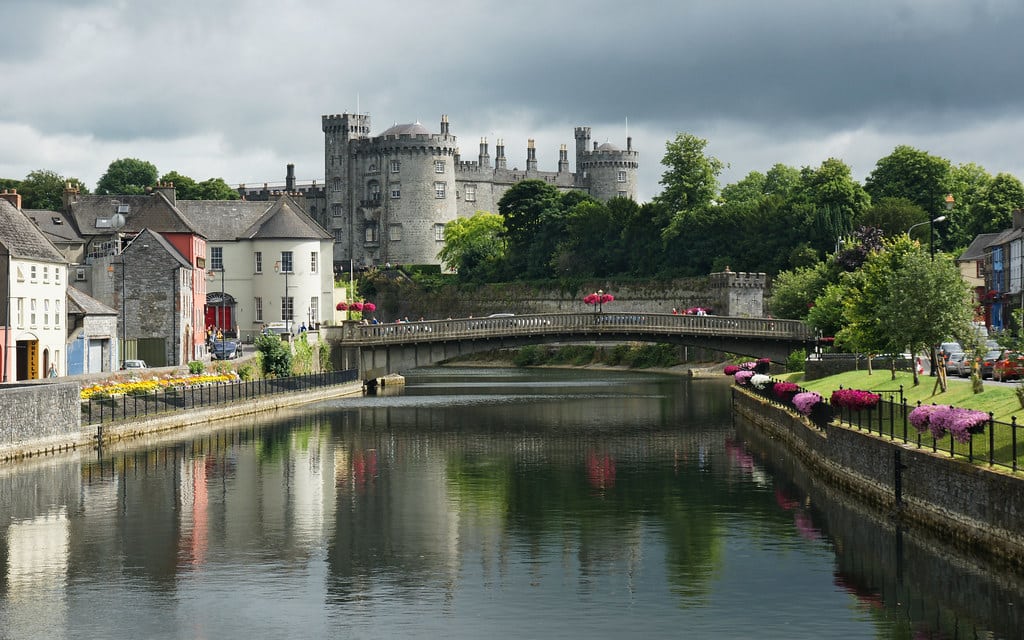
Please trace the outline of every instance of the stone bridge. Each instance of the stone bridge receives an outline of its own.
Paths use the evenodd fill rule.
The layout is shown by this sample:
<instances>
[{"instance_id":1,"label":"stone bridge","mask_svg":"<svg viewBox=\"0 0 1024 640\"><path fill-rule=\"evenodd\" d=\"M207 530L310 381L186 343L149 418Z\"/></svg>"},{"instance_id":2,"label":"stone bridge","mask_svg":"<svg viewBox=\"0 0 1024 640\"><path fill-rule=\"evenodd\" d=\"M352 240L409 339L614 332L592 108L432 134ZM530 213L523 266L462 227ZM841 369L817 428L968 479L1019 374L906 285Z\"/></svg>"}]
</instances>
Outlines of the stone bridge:
<instances>
[{"instance_id":1,"label":"stone bridge","mask_svg":"<svg viewBox=\"0 0 1024 640\"><path fill-rule=\"evenodd\" d=\"M638 342L668 343L703 348L752 357L765 357L782 364L793 350L812 347L816 336L802 321L762 318L631 313L597 313L589 312L450 319L391 324L364 325L348 321L341 326L321 327L321 335L330 345L334 368L358 369L362 380L369 380L423 366L427 366L471 353L549 343L615 343Z\"/></svg>"}]
</instances>

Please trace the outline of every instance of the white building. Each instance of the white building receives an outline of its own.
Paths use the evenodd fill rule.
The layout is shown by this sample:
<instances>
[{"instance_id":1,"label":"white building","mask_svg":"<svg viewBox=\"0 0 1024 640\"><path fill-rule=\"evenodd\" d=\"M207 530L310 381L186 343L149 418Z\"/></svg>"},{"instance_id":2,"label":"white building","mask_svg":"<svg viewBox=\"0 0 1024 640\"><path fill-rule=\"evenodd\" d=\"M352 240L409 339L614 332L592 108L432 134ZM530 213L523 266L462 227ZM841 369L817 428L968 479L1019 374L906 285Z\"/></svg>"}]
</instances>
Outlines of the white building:
<instances>
[{"instance_id":1,"label":"white building","mask_svg":"<svg viewBox=\"0 0 1024 640\"><path fill-rule=\"evenodd\" d=\"M5 190L0 196L0 312L0 340L2 344L0 375L3 382L44 378L53 371L55 375L65 375L66 308L67 263L61 253L36 227L21 209L21 195Z\"/></svg>"}]
</instances>

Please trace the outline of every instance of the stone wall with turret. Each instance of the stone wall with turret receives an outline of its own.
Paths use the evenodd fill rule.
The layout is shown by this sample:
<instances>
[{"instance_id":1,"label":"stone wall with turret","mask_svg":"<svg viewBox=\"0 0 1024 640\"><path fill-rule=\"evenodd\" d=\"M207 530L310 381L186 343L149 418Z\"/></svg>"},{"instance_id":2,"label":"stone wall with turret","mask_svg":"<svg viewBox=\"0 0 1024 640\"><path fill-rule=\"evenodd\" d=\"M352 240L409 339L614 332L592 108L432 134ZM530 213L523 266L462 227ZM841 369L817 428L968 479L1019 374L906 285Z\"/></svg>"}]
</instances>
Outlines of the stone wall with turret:
<instances>
[{"instance_id":1,"label":"stone wall with turret","mask_svg":"<svg viewBox=\"0 0 1024 640\"><path fill-rule=\"evenodd\" d=\"M766 273L731 272L727 267L725 271L710 274L710 285L713 292L715 301L714 308L719 315L725 315L741 317L764 317L764 293L767 281Z\"/></svg>"}]
</instances>

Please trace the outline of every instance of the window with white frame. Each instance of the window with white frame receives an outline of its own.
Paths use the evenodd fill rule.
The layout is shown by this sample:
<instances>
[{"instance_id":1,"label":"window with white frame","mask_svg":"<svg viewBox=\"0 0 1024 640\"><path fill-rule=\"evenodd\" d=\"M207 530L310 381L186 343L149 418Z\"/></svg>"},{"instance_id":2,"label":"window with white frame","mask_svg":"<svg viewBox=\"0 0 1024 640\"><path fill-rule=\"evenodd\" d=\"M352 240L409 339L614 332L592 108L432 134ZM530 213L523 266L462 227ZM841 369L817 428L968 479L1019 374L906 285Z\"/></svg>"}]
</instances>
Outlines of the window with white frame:
<instances>
[{"instance_id":1,"label":"window with white frame","mask_svg":"<svg viewBox=\"0 0 1024 640\"><path fill-rule=\"evenodd\" d=\"M82 267L76 267L75 273L75 277L76 281L86 281L86 269Z\"/></svg>"},{"instance_id":2,"label":"window with white frame","mask_svg":"<svg viewBox=\"0 0 1024 640\"><path fill-rule=\"evenodd\" d=\"M61 324L61 302L59 299L54 301L54 326L59 328Z\"/></svg>"},{"instance_id":3,"label":"window with white frame","mask_svg":"<svg viewBox=\"0 0 1024 640\"><path fill-rule=\"evenodd\" d=\"M49 299L43 299L43 327L49 327L49 321L50 313L49 315L50 307L50 303Z\"/></svg>"},{"instance_id":4,"label":"window with white frame","mask_svg":"<svg viewBox=\"0 0 1024 640\"><path fill-rule=\"evenodd\" d=\"M43 276L42 281L45 283L49 283L49 266L44 265L43 267L42 274Z\"/></svg>"},{"instance_id":5,"label":"window with white frame","mask_svg":"<svg viewBox=\"0 0 1024 640\"><path fill-rule=\"evenodd\" d=\"M445 169L445 164L444 160L434 160L434 167L435 173L439 174L444 173Z\"/></svg>"},{"instance_id":6,"label":"window with white frame","mask_svg":"<svg viewBox=\"0 0 1024 640\"><path fill-rule=\"evenodd\" d=\"M37 282L38 275L37 272L37 265L30 265L30 282Z\"/></svg>"},{"instance_id":7,"label":"window with white frame","mask_svg":"<svg viewBox=\"0 0 1024 640\"><path fill-rule=\"evenodd\" d=\"M392 199L399 199L401 196L401 185L398 183L393 183L390 188L390 194Z\"/></svg>"},{"instance_id":8,"label":"window with white frame","mask_svg":"<svg viewBox=\"0 0 1024 640\"><path fill-rule=\"evenodd\" d=\"M365 242L370 243L375 243L379 242L379 226L375 223L370 223L365 228Z\"/></svg>"},{"instance_id":9,"label":"window with white frame","mask_svg":"<svg viewBox=\"0 0 1024 640\"><path fill-rule=\"evenodd\" d=\"M293 320L293 298L290 296L286 297L282 297L282 320L287 321Z\"/></svg>"},{"instance_id":10,"label":"window with white frame","mask_svg":"<svg viewBox=\"0 0 1024 640\"><path fill-rule=\"evenodd\" d=\"M310 255L310 273L314 274L318 273L318 263L319 259L318 256L318 252L313 251Z\"/></svg>"},{"instance_id":11,"label":"window with white frame","mask_svg":"<svg viewBox=\"0 0 1024 640\"><path fill-rule=\"evenodd\" d=\"M390 173L399 173L400 169L400 160L390 160Z\"/></svg>"},{"instance_id":12,"label":"window with white frame","mask_svg":"<svg viewBox=\"0 0 1024 640\"><path fill-rule=\"evenodd\" d=\"M35 327L37 322L36 313L37 306L37 302L35 298L31 298L30 301L30 327Z\"/></svg>"},{"instance_id":13,"label":"window with white frame","mask_svg":"<svg viewBox=\"0 0 1024 640\"><path fill-rule=\"evenodd\" d=\"M433 226L434 236L434 240L440 242L444 242L444 233L445 225L438 223Z\"/></svg>"},{"instance_id":14,"label":"window with white frame","mask_svg":"<svg viewBox=\"0 0 1024 640\"><path fill-rule=\"evenodd\" d=\"M399 223L389 225L389 237L390 241L401 241L402 237L402 225Z\"/></svg>"},{"instance_id":15,"label":"window with white frame","mask_svg":"<svg viewBox=\"0 0 1024 640\"><path fill-rule=\"evenodd\" d=\"M465 200L469 202L476 201L476 185L472 184L466 184L464 188L465 190Z\"/></svg>"},{"instance_id":16,"label":"window with white frame","mask_svg":"<svg viewBox=\"0 0 1024 640\"><path fill-rule=\"evenodd\" d=\"M263 272L262 253L261 251L254 251L253 255L254 257L254 271L258 274Z\"/></svg>"},{"instance_id":17,"label":"window with white frame","mask_svg":"<svg viewBox=\"0 0 1024 640\"><path fill-rule=\"evenodd\" d=\"M620 170L617 174L617 181L620 182L626 182L627 180L627 174L625 170Z\"/></svg>"},{"instance_id":18,"label":"window with white frame","mask_svg":"<svg viewBox=\"0 0 1024 640\"><path fill-rule=\"evenodd\" d=\"M280 261L280 269L282 273L293 273L293 251L282 251Z\"/></svg>"},{"instance_id":19,"label":"window with white frame","mask_svg":"<svg viewBox=\"0 0 1024 640\"><path fill-rule=\"evenodd\" d=\"M263 322L263 304L262 297L254 297L254 315L255 321L259 322Z\"/></svg>"},{"instance_id":20,"label":"window with white frame","mask_svg":"<svg viewBox=\"0 0 1024 640\"><path fill-rule=\"evenodd\" d=\"M59 285L61 283L63 268L61 267L56 267L54 271L55 283Z\"/></svg>"},{"instance_id":21,"label":"window with white frame","mask_svg":"<svg viewBox=\"0 0 1024 640\"><path fill-rule=\"evenodd\" d=\"M216 270L223 270L223 247L211 247L211 269Z\"/></svg>"},{"instance_id":22,"label":"window with white frame","mask_svg":"<svg viewBox=\"0 0 1024 640\"><path fill-rule=\"evenodd\" d=\"M17 321L19 327L24 327L25 324L24 319L24 298L18 298L17 303Z\"/></svg>"},{"instance_id":23,"label":"window with white frame","mask_svg":"<svg viewBox=\"0 0 1024 640\"><path fill-rule=\"evenodd\" d=\"M21 266L19 265L16 270L17 272L17 281L20 282L24 282L25 278L23 270Z\"/></svg>"},{"instance_id":24,"label":"window with white frame","mask_svg":"<svg viewBox=\"0 0 1024 640\"><path fill-rule=\"evenodd\" d=\"M446 188L446 182L434 182L435 198L445 198Z\"/></svg>"},{"instance_id":25,"label":"window with white frame","mask_svg":"<svg viewBox=\"0 0 1024 640\"><path fill-rule=\"evenodd\" d=\"M319 299L316 295L310 298L310 310L309 308L310 322L313 323L318 322L319 314Z\"/></svg>"}]
</instances>

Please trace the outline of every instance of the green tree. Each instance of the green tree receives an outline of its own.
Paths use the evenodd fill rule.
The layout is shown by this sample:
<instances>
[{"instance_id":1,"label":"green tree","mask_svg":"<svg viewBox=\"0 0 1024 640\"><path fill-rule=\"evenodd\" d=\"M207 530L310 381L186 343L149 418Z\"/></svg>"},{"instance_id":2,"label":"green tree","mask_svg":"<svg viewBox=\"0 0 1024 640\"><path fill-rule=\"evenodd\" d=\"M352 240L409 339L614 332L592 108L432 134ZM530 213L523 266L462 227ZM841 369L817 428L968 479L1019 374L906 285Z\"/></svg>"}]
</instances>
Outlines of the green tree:
<instances>
[{"instance_id":1,"label":"green tree","mask_svg":"<svg viewBox=\"0 0 1024 640\"><path fill-rule=\"evenodd\" d=\"M887 237L892 237L906 233L913 225L929 221L928 214L919 206L906 198L900 197L882 197L875 201L862 217L861 222L862 226L877 228ZM927 225L923 225L914 230L916 237L925 238L928 231Z\"/></svg>"},{"instance_id":2,"label":"green tree","mask_svg":"<svg viewBox=\"0 0 1024 640\"><path fill-rule=\"evenodd\" d=\"M242 197L238 192L227 184L223 179L218 177L205 180L201 182L197 185L198 199L203 200L238 200Z\"/></svg>"},{"instance_id":3,"label":"green tree","mask_svg":"<svg viewBox=\"0 0 1024 640\"><path fill-rule=\"evenodd\" d=\"M124 158L111 162L107 170L97 183L96 194L101 195L140 195L145 193L146 188L154 186L157 182L158 173L156 166L149 162L131 158Z\"/></svg>"},{"instance_id":4,"label":"green tree","mask_svg":"<svg viewBox=\"0 0 1024 640\"><path fill-rule=\"evenodd\" d=\"M974 239L973 229L978 228L974 221L975 215L974 205L979 201L983 192L992 180L992 176L982 167L974 163L967 163L955 166L950 170L949 191L955 198L955 206L946 212L947 220L944 224L944 250L953 250L967 247Z\"/></svg>"},{"instance_id":5,"label":"green tree","mask_svg":"<svg viewBox=\"0 0 1024 640\"><path fill-rule=\"evenodd\" d=\"M184 200L196 200L200 199L196 181L192 178L179 173L174 170L163 175L159 181L165 184L169 183L174 185L175 189L176 198Z\"/></svg>"},{"instance_id":6,"label":"green tree","mask_svg":"<svg viewBox=\"0 0 1024 640\"><path fill-rule=\"evenodd\" d=\"M777 163L766 173L763 191L765 195L775 195L785 199L791 198L799 189L801 182L801 174L799 169L779 163Z\"/></svg>"},{"instance_id":7,"label":"green tree","mask_svg":"<svg viewBox=\"0 0 1024 640\"><path fill-rule=\"evenodd\" d=\"M37 170L29 173L17 188L24 199L22 205L24 209L38 209L52 211L60 211L63 207L63 196L66 185L70 183L74 187L79 189L80 193L89 194L88 189L76 178L66 178L51 170Z\"/></svg>"},{"instance_id":8,"label":"green tree","mask_svg":"<svg viewBox=\"0 0 1024 640\"><path fill-rule=\"evenodd\" d=\"M765 175L757 171L753 171L738 182L727 185L722 188L719 200L724 203L757 201L765 195L765 191L767 180Z\"/></svg>"},{"instance_id":9,"label":"green tree","mask_svg":"<svg viewBox=\"0 0 1024 640\"><path fill-rule=\"evenodd\" d=\"M805 319L814 302L824 291L827 285L832 282L827 265L823 262L819 262L812 267L803 267L779 273L773 280L769 302L769 307L773 315L780 318L795 319Z\"/></svg>"},{"instance_id":10,"label":"green tree","mask_svg":"<svg viewBox=\"0 0 1024 640\"><path fill-rule=\"evenodd\" d=\"M654 199L665 204L672 213L697 210L709 206L718 194L718 177L726 165L715 157L705 155L706 140L687 133L679 133L674 140L666 143L666 152L661 162L666 168L660 181L665 190Z\"/></svg>"},{"instance_id":11,"label":"green tree","mask_svg":"<svg viewBox=\"0 0 1024 640\"><path fill-rule=\"evenodd\" d=\"M454 270L463 281L485 280L494 274L497 267L506 255L505 225L502 216L484 211L477 211L471 218L458 218L447 224L444 230L444 245L437 257L450 269Z\"/></svg>"},{"instance_id":12,"label":"green tree","mask_svg":"<svg viewBox=\"0 0 1024 640\"><path fill-rule=\"evenodd\" d=\"M838 243L840 239L851 232L869 206L871 200L866 191L853 179L850 167L837 158L828 158L816 169L805 167L801 172L800 200L805 204L810 228L814 235L812 241L814 245L825 251L832 250Z\"/></svg>"},{"instance_id":13,"label":"green tree","mask_svg":"<svg viewBox=\"0 0 1024 640\"><path fill-rule=\"evenodd\" d=\"M998 173L982 191L973 207L972 237L982 233L992 233L1002 231L1012 226L1012 212L1016 209L1024 208L1024 186L1019 179L1009 173Z\"/></svg>"},{"instance_id":14,"label":"green tree","mask_svg":"<svg viewBox=\"0 0 1024 640\"><path fill-rule=\"evenodd\" d=\"M551 260L564 229L564 216L562 196L556 187L544 181L531 179L516 183L499 199L499 213L504 219L507 243L506 275L512 278L542 278L551 276Z\"/></svg>"},{"instance_id":15,"label":"green tree","mask_svg":"<svg viewBox=\"0 0 1024 640\"><path fill-rule=\"evenodd\" d=\"M931 217L937 217L944 209L944 197L949 191L950 172L951 166L948 160L905 145L900 145L889 155L877 161L875 168L865 181L865 188L873 200L884 198L904 198L919 206Z\"/></svg>"},{"instance_id":16,"label":"green tree","mask_svg":"<svg viewBox=\"0 0 1024 640\"><path fill-rule=\"evenodd\" d=\"M286 377L291 375L292 365L292 353L289 344L276 335L260 335L256 339L254 344L260 356L263 377Z\"/></svg>"}]
</instances>

